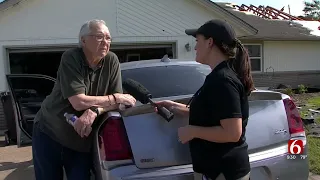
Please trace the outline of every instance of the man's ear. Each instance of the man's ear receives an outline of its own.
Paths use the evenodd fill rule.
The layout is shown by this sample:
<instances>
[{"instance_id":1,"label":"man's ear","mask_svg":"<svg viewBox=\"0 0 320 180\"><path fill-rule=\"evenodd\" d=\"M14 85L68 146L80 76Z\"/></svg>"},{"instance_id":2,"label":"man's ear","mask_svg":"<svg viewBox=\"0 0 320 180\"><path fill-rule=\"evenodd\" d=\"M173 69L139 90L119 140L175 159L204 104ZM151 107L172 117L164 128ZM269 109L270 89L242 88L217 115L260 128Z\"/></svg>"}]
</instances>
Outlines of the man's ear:
<instances>
[{"instance_id":1,"label":"man's ear","mask_svg":"<svg viewBox=\"0 0 320 180\"><path fill-rule=\"evenodd\" d=\"M85 41L85 38L83 37L82 36L81 41L84 45Z\"/></svg>"}]
</instances>

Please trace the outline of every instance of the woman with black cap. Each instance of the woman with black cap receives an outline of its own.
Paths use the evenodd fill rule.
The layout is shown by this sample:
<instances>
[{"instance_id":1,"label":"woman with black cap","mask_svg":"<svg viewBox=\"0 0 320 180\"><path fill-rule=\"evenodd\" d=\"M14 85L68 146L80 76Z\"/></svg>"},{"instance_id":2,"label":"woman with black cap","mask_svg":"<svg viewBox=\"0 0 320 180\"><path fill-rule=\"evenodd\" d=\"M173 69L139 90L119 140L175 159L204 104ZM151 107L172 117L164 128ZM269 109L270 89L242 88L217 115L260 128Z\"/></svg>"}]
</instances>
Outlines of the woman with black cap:
<instances>
[{"instance_id":1,"label":"woman with black cap","mask_svg":"<svg viewBox=\"0 0 320 180\"><path fill-rule=\"evenodd\" d=\"M248 152L248 147L245 136L249 113L248 97L254 88L251 72L251 67L249 57L247 51L237 38L233 29L227 22L215 19L207 22L198 29L186 30L186 34L194 36L197 42L195 47L196 53L196 61L211 67L212 71L206 78L204 84L195 94L187 105L171 101L161 101L157 103L170 109L175 113L184 114L189 116L189 125L179 128L178 132L179 140L183 143L189 142L193 166L194 171L203 175L203 179L222 180L249 180L250 172L250 166Z\"/></svg>"}]
</instances>

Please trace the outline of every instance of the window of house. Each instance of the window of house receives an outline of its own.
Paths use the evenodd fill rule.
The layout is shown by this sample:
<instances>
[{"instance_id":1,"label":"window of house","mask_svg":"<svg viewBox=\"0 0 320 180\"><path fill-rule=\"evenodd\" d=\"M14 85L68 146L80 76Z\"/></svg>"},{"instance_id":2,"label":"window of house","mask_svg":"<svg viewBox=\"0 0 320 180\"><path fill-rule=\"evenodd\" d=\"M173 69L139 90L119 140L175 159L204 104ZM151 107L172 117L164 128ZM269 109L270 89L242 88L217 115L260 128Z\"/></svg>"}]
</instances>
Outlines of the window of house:
<instances>
[{"instance_id":1,"label":"window of house","mask_svg":"<svg viewBox=\"0 0 320 180\"><path fill-rule=\"evenodd\" d=\"M249 45L244 45L247 49L250 57L251 63L251 67L252 71L261 71L262 61L262 46L259 44L247 44Z\"/></svg>"}]
</instances>

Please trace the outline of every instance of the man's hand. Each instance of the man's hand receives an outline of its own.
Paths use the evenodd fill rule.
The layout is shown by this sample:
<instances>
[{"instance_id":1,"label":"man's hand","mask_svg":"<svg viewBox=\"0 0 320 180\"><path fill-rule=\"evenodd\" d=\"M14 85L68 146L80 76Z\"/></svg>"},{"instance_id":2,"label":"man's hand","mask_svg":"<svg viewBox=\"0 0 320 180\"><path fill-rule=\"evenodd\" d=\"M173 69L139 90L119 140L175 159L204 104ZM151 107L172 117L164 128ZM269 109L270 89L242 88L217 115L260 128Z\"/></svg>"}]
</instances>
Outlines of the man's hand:
<instances>
[{"instance_id":1,"label":"man's hand","mask_svg":"<svg viewBox=\"0 0 320 180\"><path fill-rule=\"evenodd\" d=\"M96 118L97 116L97 114L91 110L89 109L88 109L75 121L74 128L78 134L82 137L87 136L90 134L92 129L91 126Z\"/></svg>"},{"instance_id":2,"label":"man's hand","mask_svg":"<svg viewBox=\"0 0 320 180\"><path fill-rule=\"evenodd\" d=\"M123 104L129 106L134 106L136 102L136 99L134 97L129 94L123 94L118 93L114 94L116 102L116 103Z\"/></svg>"}]
</instances>

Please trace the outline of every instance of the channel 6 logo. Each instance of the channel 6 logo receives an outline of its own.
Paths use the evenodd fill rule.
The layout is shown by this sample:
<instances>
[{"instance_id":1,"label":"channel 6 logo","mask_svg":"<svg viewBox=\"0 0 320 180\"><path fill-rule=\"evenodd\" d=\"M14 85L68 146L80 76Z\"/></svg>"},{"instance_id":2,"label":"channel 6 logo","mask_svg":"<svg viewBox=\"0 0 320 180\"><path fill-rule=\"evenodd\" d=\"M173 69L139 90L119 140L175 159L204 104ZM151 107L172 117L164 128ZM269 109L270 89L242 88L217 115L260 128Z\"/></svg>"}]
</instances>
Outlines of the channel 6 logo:
<instances>
[{"instance_id":1,"label":"channel 6 logo","mask_svg":"<svg viewBox=\"0 0 320 180\"><path fill-rule=\"evenodd\" d=\"M302 154L304 149L303 148L303 141L301 140L289 140L288 143L288 153L291 154Z\"/></svg>"}]
</instances>

